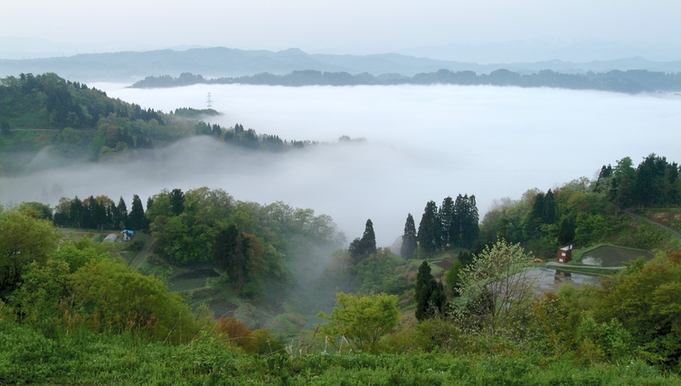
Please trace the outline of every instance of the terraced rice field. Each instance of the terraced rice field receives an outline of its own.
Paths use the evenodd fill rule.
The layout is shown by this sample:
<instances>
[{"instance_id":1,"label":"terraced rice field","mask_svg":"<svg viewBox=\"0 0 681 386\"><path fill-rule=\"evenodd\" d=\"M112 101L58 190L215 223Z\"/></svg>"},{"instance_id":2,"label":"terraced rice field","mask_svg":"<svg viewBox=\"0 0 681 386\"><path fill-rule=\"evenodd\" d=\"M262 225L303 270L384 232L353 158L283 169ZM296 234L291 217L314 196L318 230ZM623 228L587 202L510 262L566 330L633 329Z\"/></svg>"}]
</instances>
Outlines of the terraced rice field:
<instances>
[{"instance_id":1,"label":"terraced rice field","mask_svg":"<svg viewBox=\"0 0 681 386\"><path fill-rule=\"evenodd\" d=\"M584 252L579 262L586 265L591 265L605 267L619 267L624 266L624 263L642 257L643 257L647 260L653 259L653 255L650 251L612 246L601 246L589 251Z\"/></svg>"},{"instance_id":2,"label":"terraced rice field","mask_svg":"<svg viewBox=\"0 0 681 386\"><path fill-rule=\"evenodd\" d=\"M196 269L173 276L169 280L169 291L186 291L205 287L207 278L220 276L213 268L202 268L200 269Z\"/></svg>"}]
</instances>

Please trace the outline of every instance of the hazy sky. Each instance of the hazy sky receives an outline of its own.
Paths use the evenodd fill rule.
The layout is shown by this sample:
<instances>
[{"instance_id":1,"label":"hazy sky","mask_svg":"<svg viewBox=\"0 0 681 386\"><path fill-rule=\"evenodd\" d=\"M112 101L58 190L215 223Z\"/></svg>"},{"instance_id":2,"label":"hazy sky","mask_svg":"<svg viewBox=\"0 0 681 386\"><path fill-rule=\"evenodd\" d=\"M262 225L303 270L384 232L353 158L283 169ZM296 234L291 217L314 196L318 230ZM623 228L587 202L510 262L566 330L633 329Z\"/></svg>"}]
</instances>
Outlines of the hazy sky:
<instances>
[{"instance_id":1,"label":"hazy sky","mask_svg":"<svg viewBox=\"0 0 681 386\"><path fill-rule=\"evenodd\" d=\"M589 39L646 45L678 44L681 40L681 0L582 0L560 1L532 0L436 0L411 1L399 0L291 0L283 1L261 0L240 1L226 0L163 1L153 0L71 0L65 1L43 0L3 0L0 37L39 37L58 42L99 43L115 41L125 42L132 48L147 46L162 47L186 45L225 46L234 48L279 50L294 47L309 51L324 50L363 54L383 52L414 47L453 44L474 44L532 39L555 39L563 41Z\"/></svg>"}]
</instances>

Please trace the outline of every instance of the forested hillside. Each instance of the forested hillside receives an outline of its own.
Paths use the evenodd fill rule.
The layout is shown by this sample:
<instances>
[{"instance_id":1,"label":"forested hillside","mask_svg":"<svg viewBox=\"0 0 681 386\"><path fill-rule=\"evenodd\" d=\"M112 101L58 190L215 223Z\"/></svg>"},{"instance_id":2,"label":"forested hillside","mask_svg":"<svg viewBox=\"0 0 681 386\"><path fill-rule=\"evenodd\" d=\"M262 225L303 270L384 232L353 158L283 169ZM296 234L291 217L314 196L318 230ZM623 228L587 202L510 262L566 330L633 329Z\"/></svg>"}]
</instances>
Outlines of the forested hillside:
<instances>
[{"instance_id":1,"label":"forested hillside","mask_svg":"<svg viewBox=\"0 0 681 386\"><path fill-rule=\"evenodd\" d=\"M640 224L636 231L631 231L624 209L629 208L660 207L677 207L681 205L681 182L679 165L655 154L649 154L636 168L631 157L622 158L613 166L603 166L596 181L590 181L585 178L574 180L553 190L542 191L537 189L528 190L520 200L502 199L497 201L494 208L486 213L481 223L481 241L488 243L500 237L512 242L519 242L542 257L553 257L557 248L572 244L583 247L601 242L612 242L628 247L650 249L662 247L665 239L664 232L649 224Z\"/></svg>"},{"instance_id":2,"label":"forested hillside","mask_svg":"<svg viewBox=\"0 0 681 386\"><path fill-rule=\"evenodd\" d=\"M130 213L122 197L117 205L103 197L64 199L54 211L44 204L25 203L15 208L0 210L0 322L0 379L5 383L137 382L146 383L247 382L262 384L280 381L293 384L362 384L369 377L379 384L401 383L432 384L510 383L543 385L596 383L677 384L680 364L678 293L681 280L679 240L666 244L651 261L638 260L597 286L565 286L556 292L537 294L530 279L515 272L532 265L533 254L501 237L467 258L460 253L460 263L443 276L435 261L402 259L386 249L376 247L371 220L367 221L364 234L349 250L337 250L329 268L319 276L331 293L335 283L351 280L347 288L357 294L337 293L336 307L318 315L327 322L281 341L273 332L282 318L269 325L245 325L238 317L212 312L212 300L187 306L192 291L167 292L168 269L156 271L156 277L144 275L125 265L136 243L102 242L88 238L67 237L49 222L49 216L66 224L110 227L118 219L127 227L150 228L155 242L152 263L164 267L214 267L221 277L212 283L230 300L228 293L249 300L251 309L281 309L289 322L299 312L289 295L304 298L321 287L309 287L307 296L295 291L296 283L312 283L306 278L341 241L330 218L279 203L264 205L236 201L224 192L205 188L183 192L178 189L160 192L149 200L142 222L139 218L141 202L134 196ZM458 196L456 201L446 197L443 207L470 208L471 196ZM463 251L460 238L441 250ZM435 212L434 203L428 202L425 211Z\"/></svg>"},{"instance_id":3,"label":"forested hillside","mask_svg":"<svg viewBox=\"0 0 681 386\"><path fill-rule=\"evenodd\" d=\"M240 123L228 128L198 120L219 114L214 110L199 110L187 108L179 108L168 114L107 97L106 93L79 83L65 80L52 73L42 75L22 74L18 78L10 77L0 79L0 175L16 175L25 171L25 167L36 154L45 148L55 160L52 164L58 165L75 162L126 161L153 154L153 148L195 135L206 135L244 149L278 152L288 149L303 147L314 143L309 141L285 141L274 135L261 135L251 128L246 129Z\"/></svg>"}]
</instances>

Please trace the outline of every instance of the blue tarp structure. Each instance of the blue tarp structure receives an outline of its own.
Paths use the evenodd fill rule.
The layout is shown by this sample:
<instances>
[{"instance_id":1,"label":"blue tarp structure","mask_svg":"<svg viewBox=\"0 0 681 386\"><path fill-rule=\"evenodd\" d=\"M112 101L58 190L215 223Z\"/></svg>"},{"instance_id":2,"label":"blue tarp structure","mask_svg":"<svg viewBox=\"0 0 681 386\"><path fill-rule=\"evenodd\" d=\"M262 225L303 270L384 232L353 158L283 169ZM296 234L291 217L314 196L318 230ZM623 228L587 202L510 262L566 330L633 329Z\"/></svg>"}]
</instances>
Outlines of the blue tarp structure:
<instances>
[{"instance_id":1,"label":"blue tarp structure","mask_svg":"<svg viewBox=\"0 0 681 386\"><path fill-rule=\"evenodd\" d=\"M121 233L123 234L123 241L127 241L132 239L134 236L134 231L128 229L124 229Z\"/></svg>"}]
</instances>

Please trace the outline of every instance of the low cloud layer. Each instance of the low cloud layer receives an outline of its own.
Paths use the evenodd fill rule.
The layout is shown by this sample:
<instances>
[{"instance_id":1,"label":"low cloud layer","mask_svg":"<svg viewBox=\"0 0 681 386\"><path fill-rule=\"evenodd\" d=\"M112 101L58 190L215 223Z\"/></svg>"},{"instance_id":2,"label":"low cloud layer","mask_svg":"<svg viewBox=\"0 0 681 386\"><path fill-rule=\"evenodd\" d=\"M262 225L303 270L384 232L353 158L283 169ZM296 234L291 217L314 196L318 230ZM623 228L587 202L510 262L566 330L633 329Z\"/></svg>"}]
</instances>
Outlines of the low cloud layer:
<instances>
[{"instance_id":1,"label":"low cloud layer","mask_svg":"<svg viewBox=\"0 0 681 386\"><path fill-rule=\"evenodd\" d=\"M623 95L604 92L457 86L331 87L294 88L232 85L214 86L200 85L182 88L155 90L124 89L119 85L98 84L110 96L168 112L178 107L204 108L207 93L211 91L214 107L225 114L211 121L228 127L237 122L262 134L277 134L283 139L329 142L281 154L247 153L207 138L191 138L157 151L152 159L121 164L92 164L38 172L25 177L0 179L0 202L38 200L58 183L67 197L105 194L116 200L122 195L127 203L135 193L144 199L164 188L222 188L237 199L265 203L279 201L331 215L350 240L361 235L367 217L373 220L379 246L388 246L402 233L407 212L413 214L417 223L428 199L440 203L446 195L475 194L482 217L494 199L505 197L518 198L525 190L535 187L544 190L582 176L591 177L601 166L630 155L636 164L652 152L681 162L681 99L677 96ZM367 142L335 143L341 135L367 138Z\"/></svg>"}]
</instances>

